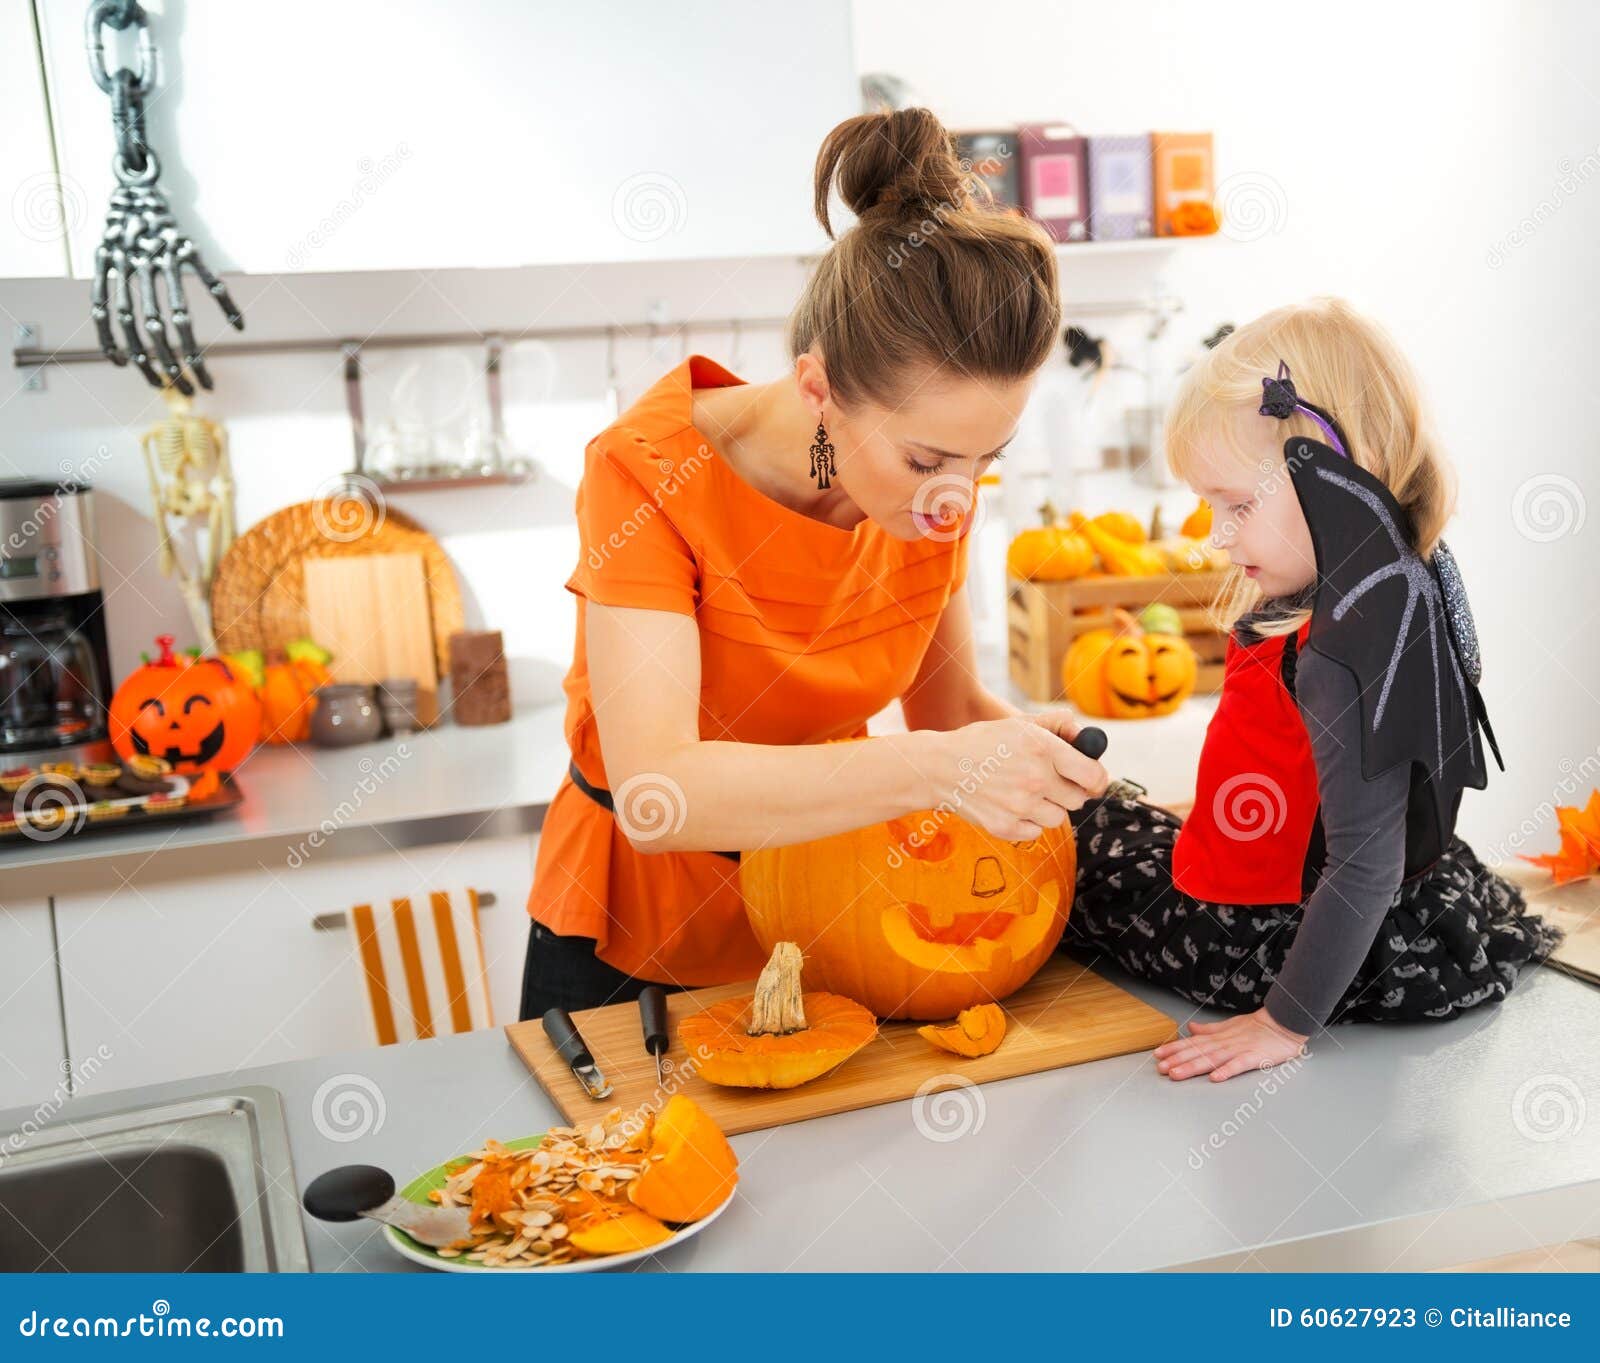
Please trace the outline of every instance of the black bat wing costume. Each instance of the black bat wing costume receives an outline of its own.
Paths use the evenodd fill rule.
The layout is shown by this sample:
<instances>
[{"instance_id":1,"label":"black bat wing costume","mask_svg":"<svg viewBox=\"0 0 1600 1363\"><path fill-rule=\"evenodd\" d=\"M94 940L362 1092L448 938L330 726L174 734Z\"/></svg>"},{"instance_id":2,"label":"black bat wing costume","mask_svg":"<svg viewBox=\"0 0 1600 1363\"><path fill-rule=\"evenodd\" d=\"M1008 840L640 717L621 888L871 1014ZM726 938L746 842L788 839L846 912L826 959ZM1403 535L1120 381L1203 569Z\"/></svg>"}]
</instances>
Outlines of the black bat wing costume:
<instances>
[{"instance_id":1,"label":"black bat wing costume","mask_svg":"<svg viewBox=\"0 0 1600 1363\"><path fill-rule=\"evenodd\" d=\"M1384 484L1329 445L1297 436L1284 444L1288 469L1311 534L1318 572L1306 646L1343 665L1354 675L1360 692L1362 775L1369 779L1401 762L1411 765L1412 794L1407 810L1405 874L1409 877L1432 865L1450 844L1463 791L1488 784L1484 740L1501 770L1505 770L1478 687L1482 669L1469 603L1452 555L1442 540L1426 563L1413 548L1408 517Z\"/></svg>"}]
</instances>

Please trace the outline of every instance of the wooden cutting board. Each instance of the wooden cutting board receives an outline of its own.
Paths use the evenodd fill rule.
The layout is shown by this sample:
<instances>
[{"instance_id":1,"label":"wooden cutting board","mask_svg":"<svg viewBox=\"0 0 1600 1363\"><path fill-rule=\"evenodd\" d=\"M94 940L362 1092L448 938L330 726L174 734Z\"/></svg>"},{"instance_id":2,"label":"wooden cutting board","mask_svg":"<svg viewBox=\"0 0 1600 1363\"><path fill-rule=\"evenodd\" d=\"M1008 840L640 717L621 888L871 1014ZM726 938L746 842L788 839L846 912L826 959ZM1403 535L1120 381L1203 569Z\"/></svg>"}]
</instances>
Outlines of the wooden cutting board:
<instances>
[{"instance_id":1,"label":"wooden cutting board","mask_svg":"<svg viewBox=\"0 0 1600 1363\"><path fill-rule=\"evenodd\" d=\"M330 670L337 681L375 684L391 678L414 678L419 686L418 719L427 724L436 719L438 682L428 588L422 554L407 552L307 559L304 565L304 586L308 634L334 655Z\"/></svg>"},{"instance_id":2,"label":"wooden cutting board","mask_svg":"<svg viewBox=\"0 0 1600 1363\"><path fill-rule=\"evenodd\" d=\"M1548 871L1519 862L1495 865L1493 869L1523 890L1529 909L1565 931L1566 937L1550 958L1549 964L1593 985L1600 985L1600 879L1587 878L1555 886Z\"/></svg>"},{"instance_id":3,"label":"wooden cutting board","mask_svg":"<svg viewBox=\"0 0 1600 1363\"><path fill-rule=\"evenodd\" d=\"M628 1002L580 1012L573 1016L597 1064L614 1088L609 1098L591 1101L554 1051L536 1018L507 1025L508 1039L570 1124L590 1120L619 1105L626 1111L658 1107L676 1091L692 1096L729 1135L763 1129L990 1080L1007 1078L1152 1048L1178 1035L1178 1023L1068 957L1057 955L1021 990L1004 1001L1009 1026L1002 1046L988 1057L964 1058L937 1049L916 1034L914 1022L885 1023L873 1041L827 1076L794 1089L770 1091L734 1089L713 1085L675 1065L664 1086L657 1085L653 1059L644 1051L638 1005ZM672 1044L667 1057L675 1062L684 1058L676 1038L677 1024L687 1014L719 1000L751 992L752 983L701 989L667 996Z\"/></svg>"}]
</instances>

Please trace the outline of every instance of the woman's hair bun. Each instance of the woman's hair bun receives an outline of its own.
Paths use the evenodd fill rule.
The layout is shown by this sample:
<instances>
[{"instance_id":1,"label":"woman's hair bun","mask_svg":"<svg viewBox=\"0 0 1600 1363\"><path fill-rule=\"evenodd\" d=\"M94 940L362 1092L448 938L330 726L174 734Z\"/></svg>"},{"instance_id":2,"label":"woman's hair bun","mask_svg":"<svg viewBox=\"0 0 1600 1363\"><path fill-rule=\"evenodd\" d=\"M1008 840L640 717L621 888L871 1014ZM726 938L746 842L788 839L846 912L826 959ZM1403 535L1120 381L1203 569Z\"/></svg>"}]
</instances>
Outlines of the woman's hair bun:
<instances>
[{"instance_id":1,"label":"woman's hair bun","mask_svg":"<svg viewBox=\"0 0 1600 1363\"><path fill-rule=\"evenodd\" d=\"M859 219L873 213L896 218L921 218L931 205L949 213L966 208L971 196L970 184L957 155L951 136L937 117L925 107L865 113L843 121L832 130L821 147L816 165L814 206L818 220L831 238L835 235L829 219L829 189L836 189L840 199Z\"/></svg>"}]
</instances>

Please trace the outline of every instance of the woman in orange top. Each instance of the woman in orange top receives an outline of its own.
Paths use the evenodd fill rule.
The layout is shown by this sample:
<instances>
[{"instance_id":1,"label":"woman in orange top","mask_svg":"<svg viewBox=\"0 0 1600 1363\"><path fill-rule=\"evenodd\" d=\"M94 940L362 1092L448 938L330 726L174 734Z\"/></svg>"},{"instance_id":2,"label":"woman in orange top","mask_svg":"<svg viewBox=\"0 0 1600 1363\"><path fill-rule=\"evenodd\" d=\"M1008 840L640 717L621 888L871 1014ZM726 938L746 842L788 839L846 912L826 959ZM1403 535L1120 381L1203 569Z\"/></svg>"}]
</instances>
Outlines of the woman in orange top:
<instances>
[{"instance_id":1,"label":"woman in orange top","mask_svg":"<svg viewBox=\"0 0 1600 1363\"><path fill-rule=\"evenodd\" d=\"M669 373L589 445L576 503L582 558L566 586L580 597L566 726L573 762L546 815L529 906L532 922L521 1016L636 998L646 982L702 986L754 976L763 961L737 892L737 851L814 839L942 804L1002 838L1032 838L1107 787L1105 768L1069 746L1079 726L1066 711L1025 717L980 686L963 582L976 481L1012 436L1037 371L1053 350L1061 316L1053 242L1028 219L973 200L947 133L926 109L853 117L829 133L818 158L814 205L827 232L830 187L860 218L825 254L790 320L791 376L754 386L697 354ZM899 698L909 732L862 740L868 718Z\"/></svg>"}]
</instances>

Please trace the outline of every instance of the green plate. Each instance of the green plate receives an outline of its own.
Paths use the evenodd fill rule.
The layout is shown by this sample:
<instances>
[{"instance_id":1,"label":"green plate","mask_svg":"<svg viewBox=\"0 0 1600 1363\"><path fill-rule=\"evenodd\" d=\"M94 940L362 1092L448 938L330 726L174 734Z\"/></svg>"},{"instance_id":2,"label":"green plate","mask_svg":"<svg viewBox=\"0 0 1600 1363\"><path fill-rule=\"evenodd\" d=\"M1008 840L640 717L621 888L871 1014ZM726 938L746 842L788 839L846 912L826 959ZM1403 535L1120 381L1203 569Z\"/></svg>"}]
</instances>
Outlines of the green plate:
<instances>
[{"instance_id":1,"label":"green plate","mask_svg":"<svg viewBox=\"0 0 1600 1363\"><path fill-rule=\"evenodd\" d=\"M654 1256L703 1230L726 1211L736 1192L736 1187L720 1206L699 1221L683 1227L670 1238L649 1248L608 1256L580 1259L558 1265L540 1266L534 1264L494 1267L460 1257L445 1258L393 1226L385 1226L384 1234L394 1249L403 1256L427 1267L448 1272L485 1272L497 1274L527 1272L546 1274L595 1271L614 1268ZM399 1196L421 1205L429 1205L428 1194L443 1187L452 1171L470 1160L470 1156L458 1155L417 1176L399 1190ZM510 1151L534 1150L543 1142L545 1132L501 1143Z\"/></svg>"}]
</instances>

